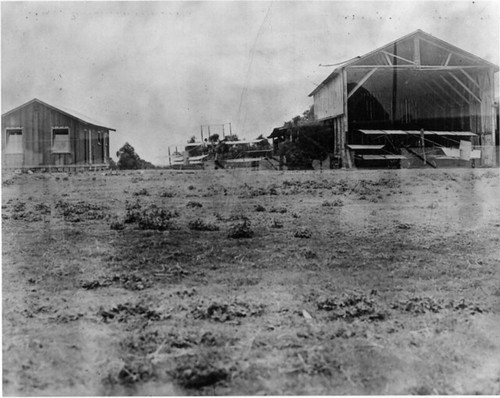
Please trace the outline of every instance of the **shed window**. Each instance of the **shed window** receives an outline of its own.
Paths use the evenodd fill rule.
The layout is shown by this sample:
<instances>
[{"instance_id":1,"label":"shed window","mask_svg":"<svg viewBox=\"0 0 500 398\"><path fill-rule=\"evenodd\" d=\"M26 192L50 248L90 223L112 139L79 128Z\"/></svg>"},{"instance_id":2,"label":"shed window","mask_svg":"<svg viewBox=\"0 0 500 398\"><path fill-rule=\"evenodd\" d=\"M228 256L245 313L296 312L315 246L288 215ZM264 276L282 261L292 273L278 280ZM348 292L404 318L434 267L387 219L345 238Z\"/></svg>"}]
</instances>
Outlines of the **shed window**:
<instances>
[{"instance_id":1,"label":"shed window","mask_svg":"<svg viewBox=\"0 0 500 398\"><path fill-rule=\"evenodd\" d=\"M70 145L69 128L63 127L65 128L61 128L53 128L52 131L53 139L52 152L57 153L66 153L70 152Z\"/></svg>"},{"instance_id":2,"label":"shed window","mask_svg":"<svg viewBox=\"0 0 500 398\"><path fill-rule=\"evenodd\" d=\"M16 154L23 153L23 133L21 128L16 128L14 129L6 129L6 143L5 152L9 154Z\"/></svg>"},{"instance_id":3,"label":"shed window","mask_svg":"<svg viewBox=\"0 0 500 398\"><path fill-rule=\"evenodd\" d=\"M98 145L102 145L102 133L103 132L99 131L97 133L97 141Z\"/></svg>"}]
</instances>

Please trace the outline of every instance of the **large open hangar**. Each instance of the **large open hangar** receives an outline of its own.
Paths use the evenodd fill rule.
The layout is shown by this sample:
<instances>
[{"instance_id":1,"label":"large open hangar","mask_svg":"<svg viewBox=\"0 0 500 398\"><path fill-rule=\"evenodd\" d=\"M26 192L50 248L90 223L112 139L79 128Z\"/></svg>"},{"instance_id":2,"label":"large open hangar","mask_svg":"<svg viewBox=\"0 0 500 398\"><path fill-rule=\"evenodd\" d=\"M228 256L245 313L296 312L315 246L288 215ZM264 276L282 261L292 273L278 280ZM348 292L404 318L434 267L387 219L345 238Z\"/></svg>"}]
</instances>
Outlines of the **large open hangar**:
<instances>
[{"instance_id":1,"label":"large open hangar","mask_svg":"<svg viewBox=\"0 0 500 398\"><path fill-rule=\"evenodd\" d=\"M498 66L424 32L418 30L360 57L354 58L336 66L332 73L310 94L314 99L314 113L318 120L332 127L334 138L334 155L343 167L362 165L392 164L410 167L415 163L437 167L441 165L493 165L497 162L498 142L494 139L497 126L494 92L494 74L499 70Z\"/></svg>"}]
</instances>

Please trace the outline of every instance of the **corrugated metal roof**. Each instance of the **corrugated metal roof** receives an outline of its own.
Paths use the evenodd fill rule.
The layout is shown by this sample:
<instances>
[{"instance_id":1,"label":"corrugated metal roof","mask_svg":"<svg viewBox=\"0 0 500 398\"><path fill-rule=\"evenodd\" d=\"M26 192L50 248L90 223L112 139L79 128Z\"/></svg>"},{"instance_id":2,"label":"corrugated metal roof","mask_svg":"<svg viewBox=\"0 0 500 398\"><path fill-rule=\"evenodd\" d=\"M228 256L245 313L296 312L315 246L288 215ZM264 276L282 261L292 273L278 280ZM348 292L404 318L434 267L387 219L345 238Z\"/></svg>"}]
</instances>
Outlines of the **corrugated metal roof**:
<instances>
[{"instance_id":1,"label":"corrugated metal roof","mask_svg":"<svg viewBox=\"0 0 500 398\"><path fill-rule=\"evenodd\" d=\"M81 113L64 107L51 105L47 103L36 98L33 99L3 114L2 117L6 116L11 113L30 104L35 102L65 114L82 122L88 124L98 127L113 131L116 131L116 129L108 127L104 124L96 120L82 114Z\"/></svg>"}]
</instances>

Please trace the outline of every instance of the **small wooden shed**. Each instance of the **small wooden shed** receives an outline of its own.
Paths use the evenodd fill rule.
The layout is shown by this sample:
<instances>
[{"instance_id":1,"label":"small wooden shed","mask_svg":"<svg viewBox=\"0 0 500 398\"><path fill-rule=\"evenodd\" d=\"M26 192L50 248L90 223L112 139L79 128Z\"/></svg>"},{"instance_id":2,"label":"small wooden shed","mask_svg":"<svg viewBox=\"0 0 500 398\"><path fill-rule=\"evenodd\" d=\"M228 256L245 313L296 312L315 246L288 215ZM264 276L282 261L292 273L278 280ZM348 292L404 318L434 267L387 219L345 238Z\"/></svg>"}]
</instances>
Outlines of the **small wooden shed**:
<instances>
[{"instance_id":1,"label":"small wooden shed","mask_svg":"<svg viewBox=\"0 0 500 398\"><path fill-rule=\"evenodd\" d=\"M438 147L458 146L461 140L472 140L477 147L484 147L481 161L486 165L495 164L495 134L494 73L499 71L498 66L422 31L418 30L367 54L337 65L327 78L310 94L314 100L314 114L318 120L330 125L334 139L334 155L343 167L352 167L355 152L361 153L382 143L394 153L401 153L401 148L414 142L431 143L435 142Z\"/></svg>"},{"instance_id":2,"label":"small wooden shed","mask_svg":"<svg viewBox=\"0 0 500 398\"><path fill-rule=\"evenodd\" d=\"M2 115L2 168L44 168L53 166L66 168L105 167L109 158L109 132L115 130L76 112L52 106L36 98L7 112Z\"/></svg>"}]
</instances>

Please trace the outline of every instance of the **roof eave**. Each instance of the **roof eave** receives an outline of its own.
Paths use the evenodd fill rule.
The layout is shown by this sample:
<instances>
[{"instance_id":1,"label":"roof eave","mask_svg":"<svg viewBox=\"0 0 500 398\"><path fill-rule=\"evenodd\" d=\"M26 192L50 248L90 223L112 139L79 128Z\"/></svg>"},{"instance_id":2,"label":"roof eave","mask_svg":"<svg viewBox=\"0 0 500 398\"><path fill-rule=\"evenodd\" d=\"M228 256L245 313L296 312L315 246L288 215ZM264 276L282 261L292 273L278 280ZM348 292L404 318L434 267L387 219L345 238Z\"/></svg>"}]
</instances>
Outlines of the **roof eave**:
<instances>
[{"instance_id":1,"label":"roof eave","mask_svg":"<svg viewBox=\"0 0 500 398\"><path fill-rule=\"evenodd\" d=\"M89 122L58 108L36 98L35 98L9 111L2 114L2 118L24 107L36 102L55 110L66 115L83 123L87 125L96 127L104 129L111 131L116 131L116 129L93 123Z\"/></svg>"},{"instance_id":2,"label":"roof eave","mask_svg":"<svg viewBox=\"0 0 500 398\"><path fill-rule=\"evenodd\" d=\"M308 95L309 97L313 96L328 83L331 79L342 71L346 66L344 66L340 68L336 68L323 82L319 85Z\"/></svg>"},{"instance_id":3,"label":"roof eave","mask_svg":"<svg viewBox=\"0 0 500 398\"><path fill-rule=\"evenodd\" d=\"M354 58L351 62L347 62L341 67L337 68L317 87L308 95L310 97L315 95L320 90L337 74L344 69L363 60L387 47L391 46L398 42L405 40L415 35L420 35L437 42L441 45L447 47L451 50L464 53L466 55L473 58L489 67L493 68L494 74L500 70L499 66L481 58L441 39L435 37L417 28L417 30L371 51L361 56Z\"/></svg>"}]
</instances>

